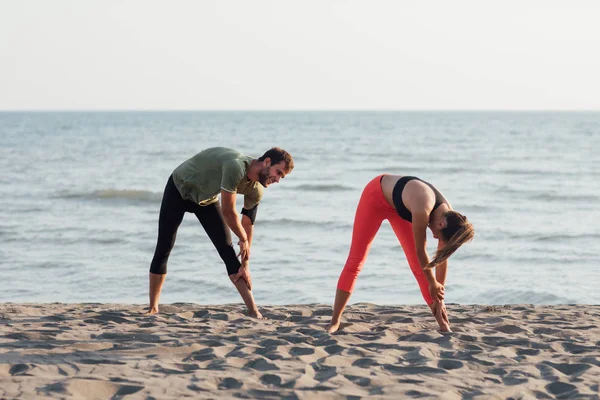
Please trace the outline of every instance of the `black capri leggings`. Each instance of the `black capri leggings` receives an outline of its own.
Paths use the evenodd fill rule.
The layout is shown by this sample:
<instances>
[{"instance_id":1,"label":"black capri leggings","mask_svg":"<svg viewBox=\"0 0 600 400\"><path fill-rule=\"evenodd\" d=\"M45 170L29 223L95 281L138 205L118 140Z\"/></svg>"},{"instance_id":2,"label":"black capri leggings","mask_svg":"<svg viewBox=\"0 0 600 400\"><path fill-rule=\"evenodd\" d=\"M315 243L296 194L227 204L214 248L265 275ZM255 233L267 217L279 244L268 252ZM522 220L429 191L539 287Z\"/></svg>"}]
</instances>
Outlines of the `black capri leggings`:
<instances>
[{"instance_id":1,"label":"black capri leggings","mask_svg":"<svg viewBox=\"0 0 600 400\"><path fill-rule=\"evenodd\" d=\"M237 273L240 267L240 262L237 257L232 244L230 231L223 218L220 207L218 202L205 206L201 206L191 201L182 198L174 183L171 175L167 181L161 205L158 226L158 239L153 259L150 268L150 272L156 274L167 274L167 262L176 239L177 231L183 219L185 212L194 213L205 230L226 266L229 275Z\"/></svg>"}]
</instances>

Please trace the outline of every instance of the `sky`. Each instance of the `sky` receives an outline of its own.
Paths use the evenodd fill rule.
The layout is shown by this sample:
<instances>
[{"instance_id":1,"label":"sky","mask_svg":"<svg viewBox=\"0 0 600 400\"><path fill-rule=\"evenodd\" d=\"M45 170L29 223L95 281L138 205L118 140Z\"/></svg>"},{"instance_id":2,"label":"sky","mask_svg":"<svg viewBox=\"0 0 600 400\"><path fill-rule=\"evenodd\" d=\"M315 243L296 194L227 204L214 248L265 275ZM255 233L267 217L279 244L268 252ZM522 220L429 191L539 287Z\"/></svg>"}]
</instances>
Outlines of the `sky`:
<instances>
[{"instance_id":1,"label":"sky","mask_svg":"<svg viewBox=\"0 0 600 400\"><path fill-rule=\"evenodd\" d=\"M243 0L165 1L139 0L0 0L0 110L600 110L600 1L511 0L493 1L472 0L432 1Z\"/></svg>"}]
</instances>

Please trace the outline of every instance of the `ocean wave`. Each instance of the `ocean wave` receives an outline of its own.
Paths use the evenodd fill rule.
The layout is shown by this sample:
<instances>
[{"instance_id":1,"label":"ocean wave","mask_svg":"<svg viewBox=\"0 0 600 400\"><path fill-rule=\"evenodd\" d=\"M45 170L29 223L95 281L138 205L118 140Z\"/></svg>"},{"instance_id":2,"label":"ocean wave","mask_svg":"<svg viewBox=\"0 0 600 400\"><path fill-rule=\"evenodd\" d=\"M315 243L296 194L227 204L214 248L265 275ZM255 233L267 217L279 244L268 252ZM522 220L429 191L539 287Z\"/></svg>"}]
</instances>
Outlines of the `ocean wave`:
<instances>
[{"instance_id":1,"label":"ocean wave","mask_svg":"<svg viewBox=\"0 0 600 400\"><path fill-rule=\"evenodd\" d=\"M577 302L573 299L564 297L548 292L536 292L528 290L499 290L497 291L490 291L485 293L485 302L483 302L479 299L479 303L484 304L572 304Z\"/></svg>"},{"instance_id":2,"label":"ocean wave","mask_svg":"<svg viewBox=\"0 0 600 400\"><path fill-rule=\"evenodd\" d=\"M519 195L529 200L548 202L552 203L555 202L571 202L575 201L580 202L587 202L591 203L600 201L600 196L592 194L579 194L571 192L572 193L565 192L555 193L544 191L532 191L530 187L516 188L518 187L512 187L505 185L494 185L493 190L494 193L502 193L503 195L512 194Z\"/></svg>"},{"instance_id":3,"label":"ocean wave","mask_svg":"<svg viewBox=\"0 0 600 400\"><path fill-rule=\"evenodd\" d=\"M153 203L160 202L162 198L162 193L138 190L101 189L103 190L98 190L88 193L84 193L62 192L57 194L54 198L67 199L101 200L123 200L135 202L151 202Z\"/></svg>"},{"instance_id":4,"label":"ocean wave","mask_svg":"<svg viewBox=\"0 0 600 400\"><path fill-rule=\"evenodd\" d=\"M383 165L369 166L359 165L351 167L351 171L358 171L375 172L381 174L392 173L396 173L399 171L404 171L405 175L407 171L414 171L420 167L413 165L404 164L400 165Z\"/></svg>"},{"instance_id":5,"label":"ocean wave","mask_svg":"<svg viewBox=\"0 0 600 400\"><path fill-rule=\"evenodd\" d=\"M500 175L507 175L530 176L547 175L558 176L567 176L571 174L562 171L546 170L519 169L494 169L489 172Z\"/></svg>"},{"instance_id":6,"label":"ocean wave","mask_svg":"<svg viewBox=\"0 0 600 400\"><path fill-rule=\"evenodd\" d=\"M540 201L558 202L575 201L596 202L600 201L600 197L593 195L588 195L568 194L564 193L558 194L543 193L530 196L530 199Z\"/></svg>"},{"instance_id":7,"label":"ocean wave","mask_svg":"<svg viewBox=\"0 0 600 400\"><path fill-rule=\"evenodd\" d=\"M462 204L461 206L460 204L460 208L459 212L462 211L465 213L468 212L472 212L491 211L493 207L483 205L471 204Z\"/></svg>"},{"instance_id":8,"label":"ocean wave","mask_svg":"<svg viewBox=\"0 0 600 400\"><path fill-rule=\"evenodd\" d=\"M351 224L342 223L325 220L318 221L314 220L307 220L288 218L279 218L277 219L257 219L257 224L274 225L293 225L297 227L309 227L313 226L317 227L321 227L325 226L330 229L333 228L352 228Z\"/></svg>"},{"instance_id":9,"label":"ocean wave","mask_svg":"<svg viewBox=\"0 0 600 400\"><path fill-rule=\"evenodd\" d=\"M501 240L505 239L512 240L528 240L534 242L553 242L570 241L574 240L578 241L582 239L600 239L600 233L582 233L572 234L556 233L558 234L546 233L542 234L529 232L523 233L515 233L504 231L498 231L494 233L495 240Z\"/></svg>"},{"instance_id":10,"label":"ocean wave","mask_svg":"<svg viewBox=\"0 0 600 400\"><path fill-rule=\"evenodd\" d=\"M594 239L600 239L600 234L594 233L581 233L579 234L558 234L552 235L548 234L536 235L532 235L531 238L533 241L542 242L551 242L569 240Z\"/></svg>"},{"instance_id":11,"label":"ocean wave","mask_svg":"<svg viewBox=\"0 0 600 400\"><path fill-rule=\"evenodd\" d=\"M466 261L464 260L473 261L480 261L487 262L496 261L500 261L504 259L501 255L493 253L485 253L481 252L477 253L472 253L464 252L460 256L460 258L456 257L457 260Z\"/></svg>"},{"instance_id":12,"label":"ocean wave","mask_svg":"<svg viewBox=\"0 0 600 400\"><path fill-rule=\"evenodd\" d=\"M431 174L443 173L444 174L460 174L472 172L474 168L466 167L461 167L437 165L428 165L421 164L417 165L389 165L370 167L357 167L352 169L355 171L375 172L381 174L414 175L421 177Z\"/></svg>"},{"instance_id":13,"label":"ocean wave","mask_svg":"<svg viewBox=\"0 0 600 400\"><path fill-rule=\"evenodd\" d=\"M573 264L584 264L598 258L597 257L586 255L554 255L550 256L542 254L538 256L528 256L526 255L509 257L508 259L515 264L536 266L541 265L560 265L558 266Z\"/></svg>"},{"instance_id":14,"label":"ocean wave","mask_svg":"<svg viewBox=\"0 0 600 400\"><path fill-rule=\"evenodd\" d=\"M301 190L308 191L325 192L348 191L354 190L354 188L349 186L338 184L302 184L297 186L291 187L286 187L287 190Z\"/></svg>"}]
</instances>

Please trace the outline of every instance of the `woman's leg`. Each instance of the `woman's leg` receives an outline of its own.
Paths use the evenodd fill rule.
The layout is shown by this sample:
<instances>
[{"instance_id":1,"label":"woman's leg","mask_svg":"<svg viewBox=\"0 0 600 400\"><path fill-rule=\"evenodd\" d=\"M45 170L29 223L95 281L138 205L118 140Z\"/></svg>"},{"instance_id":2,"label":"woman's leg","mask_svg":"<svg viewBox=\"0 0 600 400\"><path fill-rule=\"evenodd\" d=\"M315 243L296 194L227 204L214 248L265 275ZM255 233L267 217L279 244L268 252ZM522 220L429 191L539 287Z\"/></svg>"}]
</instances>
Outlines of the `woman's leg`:
<instances>
[{"instance_id":1,"label":"woman's leg","mask_svg":"<svg viewBox=\"0 0 600 400\"><path fill-rule=\"evenodd\" d=\"M379 180L377 180L375 189L372 187L373 181L366 187L362 194L356 211L353 229L351 247L345 266L339 278L337 288L331 322L328 329L331 334L339 329L341 315L346 307L356 280L365 262L372 242L385 216L385 212L378 207L374 197L377 195L376 188L381 192Z\"/></svg>"},{"instance_id":2,"label":"woman's leg","mask_svg":"<svg viewBox=\"0 0 600 400\"><path fill-rule=\"evenodd\" d=\"M416 253L416 248L411 223L403 219L400 216L396 215L389 219L391 225L402 247L412 272L416 279L424 299L430 308L438 323L442 332L446 332L450 331L446 310L445 306L443 302L434 302L429 292L429 284L422 269Z\"/></svg>"}]
</instances>

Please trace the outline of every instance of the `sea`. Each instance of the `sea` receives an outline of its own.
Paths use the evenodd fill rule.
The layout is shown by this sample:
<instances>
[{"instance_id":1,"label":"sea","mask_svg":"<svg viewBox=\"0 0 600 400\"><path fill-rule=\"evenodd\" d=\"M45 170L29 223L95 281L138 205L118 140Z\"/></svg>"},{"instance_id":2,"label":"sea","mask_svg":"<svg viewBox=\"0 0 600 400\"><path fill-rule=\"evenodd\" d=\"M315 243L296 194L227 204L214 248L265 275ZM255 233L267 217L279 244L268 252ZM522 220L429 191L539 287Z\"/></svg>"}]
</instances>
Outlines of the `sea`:
<instances>
[{"instance_id":1,"label":"sea","mask_svg":"<svg viewBox=\"0 0 600 400\"><path fill-rule=\"evenodd\" d=\"M471 112L421 111L407 112L341 111L217 112L0 112L0 302L147 303L149 267L156 243L159 208L166 180L176 166L205 148L224 145L256 158L273 146L280 146L292 154L296 167L284 180L267 188L258 211L250 265L255 299L259 305L333 303L338 278L349 252L355 210L364 185L381 173L418 176L438 187L456 210L466 215L476 228L474 240L460 248L449 260L446 294L447 303L495 305L512 304L600 304L600 112ZM168 274L160 303L224 304L241 302L214 247L193 214L186 214L168 265ZM401 247L386 221L374 241L350 303L401 304L424 304ZM437 242L428 232L427 252L433 256Z\"/></svg>"}]
</instances>

